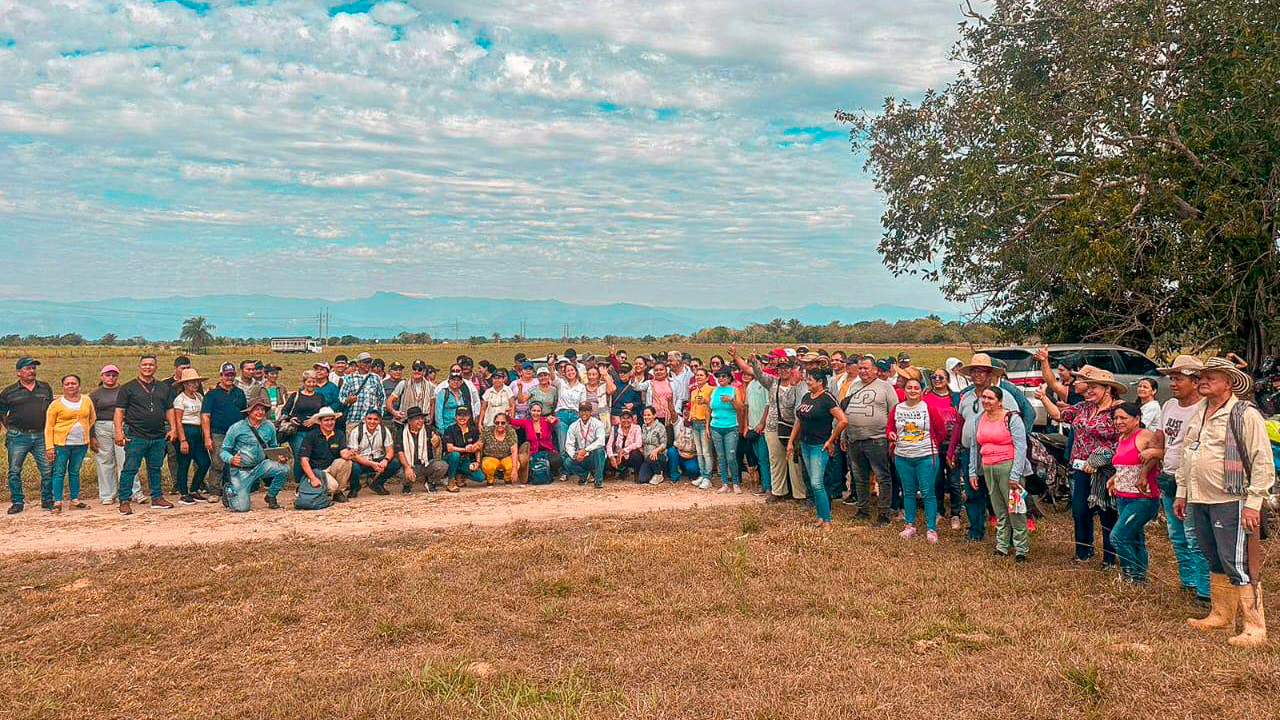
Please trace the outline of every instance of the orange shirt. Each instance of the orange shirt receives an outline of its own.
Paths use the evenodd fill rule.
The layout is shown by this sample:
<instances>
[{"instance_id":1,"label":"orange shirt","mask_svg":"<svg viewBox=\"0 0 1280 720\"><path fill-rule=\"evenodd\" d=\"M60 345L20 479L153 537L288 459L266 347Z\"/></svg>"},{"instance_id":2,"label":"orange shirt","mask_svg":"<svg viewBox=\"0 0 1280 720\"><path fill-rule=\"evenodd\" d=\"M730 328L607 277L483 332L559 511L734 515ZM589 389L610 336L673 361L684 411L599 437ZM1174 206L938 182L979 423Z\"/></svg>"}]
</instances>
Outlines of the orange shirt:
<instances>
[{"instance_id":1,"label":"orange shirt","mask_svg":"<svg viewBox=\"0 0 1280 720\"><path fill-rule=\"evenodd\" d=\"M690 421L698 420L703 421L710 419L710 404L712 393L715 388L710 384L705 384L691 391L690 396Z\"/></svg>"}]
</instances>

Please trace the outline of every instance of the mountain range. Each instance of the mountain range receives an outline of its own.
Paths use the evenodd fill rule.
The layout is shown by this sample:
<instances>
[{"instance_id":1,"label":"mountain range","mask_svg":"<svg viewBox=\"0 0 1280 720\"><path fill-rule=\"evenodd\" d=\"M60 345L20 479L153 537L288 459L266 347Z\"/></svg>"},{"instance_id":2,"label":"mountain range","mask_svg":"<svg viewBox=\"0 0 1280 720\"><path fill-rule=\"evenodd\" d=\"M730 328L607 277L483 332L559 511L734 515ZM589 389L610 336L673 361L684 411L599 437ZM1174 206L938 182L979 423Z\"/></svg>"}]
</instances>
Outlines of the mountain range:
<instances>
[{"instance_id":1,"label":"mountain range","mask_svg":"<svg viewBox=\"0 0 1280 720\"><path fill-rule=\"evenodd\" d=\"M121 338L140 336L156 340L175 339L185 318L202 314L216 327L215 334L230 337L257 337L318 334L320 314L327 312L330 317L327 334L389 339L403 331L428 333L435 338L523 334L528 337L685 334L713 326L741 327L750 323L795 318L805 324L848 323L879 319L891 322L935 314L946 320L958 319L957 313L885 304L862 307L812 304L794 308L771 306L749 309L650 306L628 303L597 305L577 304L554 300L514 300L456 297L425 297L378 291L368 298L332 300L254 295L211 295L191 297L123 298L68 302L0 298L0 334L43 335L78 333L91 340L110 332Z\"/></svg>"}]
</instances>

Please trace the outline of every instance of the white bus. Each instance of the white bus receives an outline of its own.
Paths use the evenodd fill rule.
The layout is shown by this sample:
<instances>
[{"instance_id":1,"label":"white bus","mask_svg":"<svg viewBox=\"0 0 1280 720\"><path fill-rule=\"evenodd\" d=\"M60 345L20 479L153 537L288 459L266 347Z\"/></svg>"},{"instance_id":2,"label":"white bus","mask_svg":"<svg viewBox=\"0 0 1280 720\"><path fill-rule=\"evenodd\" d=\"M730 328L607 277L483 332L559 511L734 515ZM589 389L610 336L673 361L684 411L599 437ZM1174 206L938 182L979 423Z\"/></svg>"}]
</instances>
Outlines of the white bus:
<instances>
[{"instance_id":1,"label":"white bus","mask_svg":"<svg viewBox=\"0 0 1280 720\"><path fill-rule=\"evenodd\" d=\"M324 350L320 342L309 337L281 337L271 339L271 351L278 353L320 353Z\"/></svg>"}]
</instances>

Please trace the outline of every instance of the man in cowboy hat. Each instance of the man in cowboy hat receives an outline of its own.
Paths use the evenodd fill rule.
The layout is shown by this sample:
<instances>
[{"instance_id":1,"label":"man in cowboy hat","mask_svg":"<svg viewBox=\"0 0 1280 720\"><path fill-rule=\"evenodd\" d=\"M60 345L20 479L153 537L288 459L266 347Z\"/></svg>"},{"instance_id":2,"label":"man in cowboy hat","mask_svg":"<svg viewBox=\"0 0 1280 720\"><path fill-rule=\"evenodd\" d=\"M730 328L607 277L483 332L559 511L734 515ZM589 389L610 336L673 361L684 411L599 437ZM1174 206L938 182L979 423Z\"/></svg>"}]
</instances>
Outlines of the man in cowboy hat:
<instances>
[{"instance_id":1,"label":"man in cowboy hat","mask_svg":"<svg viewBox=\"0 0 1280 720\"><path fill-rule=\"evenodd\" d=\"M396 439L396 452L405 471L405 482L401 491L407 494L412 492L412 481L423 482L428 492L435 492L438 483L446 478L449 467L447 462L441 458L441 436L427 421L429 416L421 407L412 406L405 413L405 426Z\"/></svg>"},{"instance_id":2,"label":"man in cowboy hat","mask_svg":"<svg viewBox=\"0 0 1280 720\"><path fill-rule=\"evenodd\" d=\"M1194 592L1199 602L1207 606L1210 602L1210 588L1207 562L1199 548L1194 527L1178 517L1174 510L1176 487L1175 475L1180 466L1190 420L1195 413L1202 412L1204 403L1197 389L1200 373L1204 367L1201 361L1189 355L1178 355L1170 367L1158 368L1158 372L1169 377L1169 386L1174 396L1162 405L1158 428L1152 428L1163 437L1165 449L1160 473L1157 478L1161 491L1167 522L1167 530L1176 560L1181 586Z\"/></svg>"},{"instance_id":3,"label":"man in cowboy hat","mask_svg":"<svg viewBox=\"0 0 1280 720\"><path fill-rule=\"evenodd\" d=\"M349 483L353 453L346 445L346 440L342 433L336 430L336 421L341 414L326 406L312 416L318 424L304 438L299 450L300 463L304 476L299 483L299 493L295 501L295 509L321 509L329 505L330 493L334 502L347 502L342 490Z\"/></svg>"},{"instance_id":4,"label":"man in cowboy hat","mask_svg":"<svg viewBox=\"0 0 1280 720\"><path fill-rule=\"evenodd\" d=\"M271 509L280 508L276 498L289 475L289 467L266 457L265 449L278 446L274 425L266 420L271 408L270 398L260 388L246 401L245 418L229 427L218 452L223 463L230 468L229 485L223 491L223 503L234 512L245 512L251 509L250 490L260 481L267 485L266 502Z\"/></svg>"},{"instance_id":5,"label":"man in cowboy hat","mask_svg":"<svg viewBox=\"0 0 1280 720\"><path fill-rule=\"evenodd\" d=\"M1266 632L1260 578L1261 559L1258 538L1262 509L1275 481L1275 470L1264 418L1252 404L1238 398L1247 397L1252 388L1252 379L1227 358L1210 358L1201 370L1197 389L1205 404L1190 417L1180 465L1176 473L1176 498L1173 508L1178 519L1189 518L1209 567L1211 610L1207 618L1187 620L1195 629L1234 629L1238 610L1243 616L1243 632L1228 640L1236 646L1256 646L1265 642Z\"/></svg>"},{"instance_id":6,"label":"man in cowboy hat","mask_svg":"<svg viewBox=\"0 0 1280 720\"><path fill-rule=\"evenodd\" d=\"M950 467L969 467L969 454L973 446L979 416L984 412L979 399L986 387L999 386L1003 392L1002 405L1007 410L1019 413L1028 427L1034 422L1034 411L1019 389L1004 380L1005 369L985 353L975 353L968 363L955 370L973 384L962 392L956 408L964 423L957 425L949 442L947 462ZM986 518L991 500L984 482L979 484L978 488L967 487L965 504L968 523L967 538L980 542L985 536Z\"/></svg>"}]
</instances>

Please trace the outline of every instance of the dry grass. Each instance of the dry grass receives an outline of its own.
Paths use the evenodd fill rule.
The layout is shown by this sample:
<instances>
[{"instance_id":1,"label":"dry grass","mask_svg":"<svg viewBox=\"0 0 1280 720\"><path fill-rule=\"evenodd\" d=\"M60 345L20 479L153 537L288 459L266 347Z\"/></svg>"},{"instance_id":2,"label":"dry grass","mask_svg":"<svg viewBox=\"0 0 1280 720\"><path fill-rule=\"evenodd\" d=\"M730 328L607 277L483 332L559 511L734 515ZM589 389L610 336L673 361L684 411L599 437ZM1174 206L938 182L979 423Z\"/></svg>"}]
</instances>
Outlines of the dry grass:
<instances>
[{"instance_id":1,"label":"dry grass","mask_svg":"<svg viewBox=\"0 0 1280 720\"><path fill-rule=\"evenodd\" d=\"M1280 649L1241 651L1226 646L1223 634L1201 635L1182 622L1193 610L1176 588L1166 546L1151 528L1156 579L1147 589L1116 585L1112 575L1070 565L1068 519L1056 515L1033 539L1033 563L1020 567L946 531L941 545L901 542L892 531L850 525L841 512L829 535L810 529L805 509L790 504L536 525L323 542L282 542L5 559L0 584L7 600L0 609L0 718L894 718L912 716L975 718L1276 717L1280 678Z\"/></svg>"},{"instance_id":2,"label":"dry grass","mask_svg":"<svg viewBox=\"0 0 1280 720\"><path fill-rule=\"evenodd\" d=\"M206 376L214 376L223 361L238 363L244 359L262 359L282 366L280 383L291 390L299 386L301 373L319 359L329 359L340 353L353 357L363 349L388 361L399 360L406 365L419 358L445 369L460 354L467 354L476 361L486 358L500 366L510 366L515 353L523 352L531 358L564 351L563 343L491 343L479 346L460 344L404 345L392 344L328 348L324 354L274 354L266 347L212 348L209 354L192 356L194 367ZM60 377L70 373L81 375L87 391L97 384L99 370L106 364L117 364L122 370L122 380L133 378L139 355L145 348L85 346L81 347L0 347L0 374L12 368L18 357L29 355L42 360L39 377L53 386L55 394L60 393ZM859 346L856 350L885 356L909 347L916 362L927 367L940 366L949 355L965 355L967 349L948 346ZM38 504L38 475L32 462L28 460L23 470L24 492L29 504ZM97 492L96 473L90 452L81 474L82 498L94 498ZM169 376L176 351L148 346L145 351L158 355L160 377ZM729 355L725 346L692 344L680 347L705 360L714 354ZM672 349L664 346L623 345L632 355ZM574 344L579 353L608 354L607 345ZM767 347L742 345L742 353L767 351ZM0 469L8 469L7 453L0 445ZM164 475L166 488L173 487L166 468ZM0 387L14 381L11 374ZM829 350L853 349L833 346Z\"/></svg>"}]
</instances>

